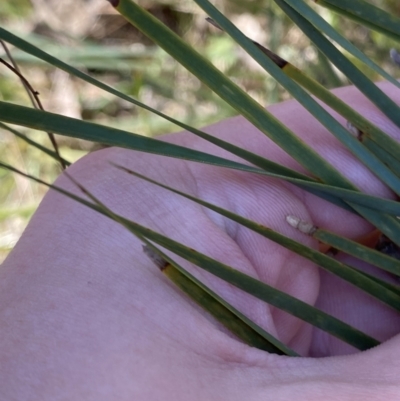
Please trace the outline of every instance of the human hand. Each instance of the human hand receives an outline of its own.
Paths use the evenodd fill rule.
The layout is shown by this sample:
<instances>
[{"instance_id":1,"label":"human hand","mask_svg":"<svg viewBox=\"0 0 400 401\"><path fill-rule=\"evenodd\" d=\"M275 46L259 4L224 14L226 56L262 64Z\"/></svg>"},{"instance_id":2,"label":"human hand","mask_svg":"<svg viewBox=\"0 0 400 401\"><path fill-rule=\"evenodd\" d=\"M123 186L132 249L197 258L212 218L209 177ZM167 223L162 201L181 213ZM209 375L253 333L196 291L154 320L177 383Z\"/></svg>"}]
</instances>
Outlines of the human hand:
<instances>
[{"instance_id":1,"label":"human hand","mask_svg":"<svg viewBox=\"0 0 400 401\"><path fill-rule=\"evenodd\" d=\"M400 340L398 336L371 350L346 356L355 350L288 315L259 301L204 272L198 273L202 280L248 316L305 357L298 358L280 357L246 346L228 334L168 282L142 251L140 243L125 229L114 222L57 193L49 191L21 239L0 270L0 398L6 400L243 400L399 400ZM359 237L372 229L368 223L289 184L260 176L120 149L106 149L89 155L68 169L69 173L115 212L165 234L193 248L329 312L384 342L400 331L400 319L395 312L327 273L321 273L313 264L254 233L196 204L121 172L110 165L112 161L261 223L310 246L318 246L313 240L286 224L285 215L294 214L319 226L353 238ZM270 107L273 113L360 188L367 193L394 198L393 194L362 166L320 125L296 102L290 101ZM302 172L300 166L240 116L222 122L206 129L212 134ZM342 98L396 137L400 132L352 87L336 90ZM238 160L214 146L187 133L166 136L163 140ZM381 87L400 104L399 91L386 83ZM76 193L74 186L64 175L56 184ZM333 358L308 358L328 355Z\"/></svg>"}]
</instances>

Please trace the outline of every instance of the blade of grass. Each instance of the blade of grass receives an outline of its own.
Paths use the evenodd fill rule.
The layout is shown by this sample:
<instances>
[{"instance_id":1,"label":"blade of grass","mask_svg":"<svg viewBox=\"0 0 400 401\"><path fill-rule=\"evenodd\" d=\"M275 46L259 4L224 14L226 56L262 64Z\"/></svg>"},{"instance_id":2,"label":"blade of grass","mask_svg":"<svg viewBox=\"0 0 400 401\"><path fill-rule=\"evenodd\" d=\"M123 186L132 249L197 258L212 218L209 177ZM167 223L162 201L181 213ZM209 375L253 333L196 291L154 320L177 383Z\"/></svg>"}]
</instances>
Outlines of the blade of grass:
<instances>
[{"instance_id":1,"label":"blade of grass","mask_svg":"<svg viewBox=\"0 0 400 401\"><path fill-rule=\"evenodd\" d=\"M327 244L338 250L344 252L357 258L365 261L379 268L396 275L400 277L400 261L396 259L370 248L349 239L337 235L327 230L317 228L315 232L313 232L312 237L323 243ZM398 290L400 290L400 286Z\"/></svg>"},{"instance_id":2,"label":"blade of grass","mask_svg":"<svg viewBox=\"0 0 400 401\"><path fill-rule=\"evenodd\" d=\"M324 192L341 198L346 201L370 208L377 211L383 211L388 214L392 214L394 216L400 216L400 204L399 202L376 197L358 192L330 186L323 184L312 182L304 182L300 180L274 174L265 173L264 175L283 180L293 183L307 190L308 190L308 186L316 191ZM116 167L124 169L125 167L112 163ZM139 174L134 172L131 171L132 174ZM143 176L144 180L149 178Z\"/></svg>"},{"instance_id":3,"label":"blade of grass","mask_svg":"<svg viewBox=\"0 0 400 401\"><path fill-rule=\"evenodd\" d=\"M33 107L38 108L44 110L39 97L39 93L33 89L30 83L26 78L21 72L17 64L4 41L0 40L1 45L11 63L11 64L0 58L0 62L12 71L16 75L18 76L30 100ZM58 156L58 160L60 163L63 170L68 166L64 162L60 155L57 143L54 136L52 132L48 132L47 134L53 146L55 152Z\"/></svg>"},{"instance_id":4,"label":"blade of grass","mask_svg":"<svg viewBox=\"0 0 400 401\"><path fill-rule=\"evenodd\" d=\"M282 59L285 63L282 69L286 74L297 82L319 99L343 117L361 132L363 137L362 144L383 163L387 165L387 158L382 158L382 153L376 147L382 148L388 153L392 155L391 161L394 162L394 158L400 154L400 144L383 131L350 107L344 102L317 82L306 75L300 70L293 65ZM373 164L368 167L383 180L384 177L379 174L379 170ZM351 144L342 141L348 148L355 141L351 140ZM269 55L271 52L265 48L265 54ZM396 170L391 168L392 172L397 175ZM369 157L368 154L362 155L364 157ZM368 158L365 164L370 163ZM279 56L275 55L275 59ZM367 140L369 145L367 147Z\"/></svg>"},{"instance_id":5,"label":"blade of grass","mask_svg":"<svg viewBox=\"0 0 400 401\"><path fill-rule=\"evenodd\" d=\"M398 271L398 259L395 259L386 255L382 252L378 252L359 243L337 235L326 230L321 229L293 215L288 215L286 218L287 222L292 226L302 232L313 237L321 243L329 246L327 253L336 255L337 251L342 251L358 258L387 271L392 274L394 270ZM353 269L370 279L385 287L392 292L400 295L400 286L388 282L379 278L374 275L365 272L351 265L347 265L348 267ZM368 242L376 236L376 230L369 234ZM377 264L383 260L382 267ZM336 249L335 245L339 245ZM384 256L384 259L379 257Z\"/></svg>"},{"instance_id":6,"label":"blade of grass","mask_svg":"<svg viewBox=\"0 0 400 401\"><path fill-rule=\"evenodd\" d=\"M259 172L263 173L263 170L242 164L209 154L191 149L117 129L56 114L0 101L0 120L10 123L24 126L40 130L50 130L59 134L68 136L125 148L132 149L139 151L204 163L251 172Z\"/></svg>"},{"instance_id":7,"label":"blade of grass","mask_svg":"<svg viewBox=\"0 0 400 401\"><path fill-rule=\"evenodd\" d=\"M356 242L313 225L306 221L302 220L298 217L291 215L287 215L286 220L292 227L296 228L301 232L310 236L322 243L334 248L337 251L341 251L353 256L390 273L400 276L400 261L374 249L369 248L361 243ZM363 243L367 244L374 240L376 232L374 231L371 239L371 234L363 239Z\"/></svg>"},{"instance_id":8,"label":"blade of grass","mask_svg":"<svg viewBox=\"0 0 400 401\"><path fill-rule=\"evenodd\" d=\"M400 88L400 83L388 73L375 63L355 46L343 36L328 23L309 6L302 0L285 0L285 2L298 12L318 29L333 40L343 48L370 68L393 84ZM340 2L345 5L350 2Z\"/></svg>"},{"instance_id":9,"label":"blade of grass","mask_svg":"<svg viewBox=\"0 0 400 401\"><path fill-rule=\"evenodd\" d=\"M59 161L61 156L60 156L54 151L45 147L38 143L34 141L25 135L11 127L1 122L0 123L0 128L2 128L12 133L16 136L20 138L30 145L34 146L35 147L51 157L57 161ZM70 162L63 158L62 159L63 163L67 166L71 164Z\"/></svg>"},{"instance_id":10,"label":"blade of grass","mask_svg":"<svg viewBox=\"0 0 400 401\"><path fill-rule=\"evenodd\" d=\"M286 75L294 80L341 115L346 118L362 130L376 141L393 153L400 154L400 145L386 134L348 106L342 101L316 81L308 77L291 64L256 42L252 41L255 45L275 63ZM373 152L373 148L366 148L343 127L341 130L332 132L355 156L396 193L400 190L400 178L380 160ZM214 21L208 18L207 21L221 29Z\"/></svg>"},{"instance_id":11,"label":"blade of grass","mask_svg":"<svg viewBox=\"0 0 400 401\"><path fill-rule=\"evenodd\" d=\"M316 194L319 191L323 193L330 194L354 205L356 205L371 209L373 211L380 212L395 216L399 216L400 207L400 203L397 201L390 200L369 195L363 193L317 183L309 182L302 182L297 185L303 189L309 190L308 187L313 188ZM295 184L298 180L287 177L270 174L271 177L278 178Z\"/></svg>"},{"instance_id":12,"label":"blade of grass","mask_svg":"<svg viewBox=\"0 0 400 401\"><path fill-rule=\"evenodd\" d=\"M121 218L104 205L101 201L88 191L66 172L67 177L86 195L100 208L103 214L125 227L146 244L145 253L150 257L169 279L209 313L232 332L249 345L274 353L296 356L297 354L246 317L175 262L171 258L156 247L139 232L130 225L126 225L126 220Z\"/></svg>"},{"instance_id":13,"label":"blade of grass","mask_svg":"<svg viewBox=\"0 0 400 401\"><path fill-rule=\"evenodd\" d=\"M291 80L282 70L278 65L264 55L261 49L244 35L219 12L215 7L210 4L208 0L194 0L206 12L249 54L267 71L280 83L319 121L338 139L347 147L365 164L376 174L379 174L380 178L397 193L400 194L400 180L396 175L375 157L353 137L325 110L306 92L296 83ZM282 0L279 0L278 4L282 8L281 4ZM287 7L286 3L282 3Z\"/></svg>"},{"instance_id":14,"label":"blade of grass","mask_svg":"<svg viewBox=\"0 0 400 401\"><path fill-rule=\"evenodd\" d=\"M375 281L358 272L357 270L322 253L306 246L256 222L250 220L210 203L172 188L117 164L111 163L117 168L130 174L181 196L218 213L267 238L273 241L303 257L317 264L331 273L338 276L386 304L390 306L396 310L400 310L400 294L392 292Z\"/></svg>"},{"instance_id":15,"label":"blade of grass","mask_svg":"<svg viewBox=\"0 0 400 401\"><path fill-rule=\"evenodd\" d=\"M249 54L281 84L311 113L329 130L339 136L348 137L348 132L328 113L297 84L291 80L282 72L280 67L263 54L262 50L245 36L210 3L206 0L195 0L198 5L208 14ZM138 6L133 6L131 0L120 0L119 5L123 4L122 11L128 16L127 18L153 39L157 43L161 45L185 66L196 56L195 51L187 61L171 46L172 42L176 47L175 38L172 34L169 38L168 44L158 38L162 32L157 30L161 24L155 25L153 31L152 18L147 19L147 14L142 12ZM398 245L400 245L400 223L394 218L357 206L351 204L352 207L376 227L386 234L390 239ZM332 170L322 177L329 184L340 186L345 188L354 189L354 186L346 180L342 181L342 176L337 176L336 170ZM304 166L309 156L304 153L298 159L290 152L291 148L283 148ZM162 30L167 37L169 31L162 27ZM211 88L218 94L218 88ZM199 71L199 77L202 78L202 71ZM280 143L276 141L277 144L281 146L286 143ZM336 184L337 180L340 180L340 185ZM142 25L144 20L146 20L146 24ZM191 72L196 73L196 68ZM121 12L121 6L117 8Z\"/></svg>"},{"instance_id":16,"label":"blade of grass","mask_svg":"<svg viewBox=\"0 0 400 401\"><path fill-rule=\"evenodd\" d=\"M369 149L387 165L396 175L400 176L400 160L398 159L399 151L396 156L394 153L395 147L393 147L390 152L386 146L379 146L382 144L378 143L364 134L365 133L359 130L359 135L358 139Z\"/></svg>"},{"instance_id":17,"label":"blade of grass","mask_svg":"<svg viewBox=\"0 0 400 401\"><path fill-rule=\"evenodd\" d=\"M198 162L249 172L281 178L287 177L270 173L266 171L205 153L138 135L128 132L47 112L8 103L0 102L0 119L14 124L23 125L27 127L38 129L50 130L61 135L109 144L110 145L124 147L130 149ZM311 186L306 186L312 192L325 199L329 200L347 210L352 211L352 209L339 199L329 194L329 191L319 190L325 188L315 187ZM280 166L276 164L277 170L291 175L303 177L300 173L292 174L290 170ZM309 181L294 179L293 183L301 186ZM268 167L268 162L265 158L264 168ZM275 163L271 163L271 170L275 169ZM307 180L311 180L308 177L304 176Z\"/></svg>"},{"instance_id":18,"label":"blade of grass","mask_svg":"<svg viewBox=\"0 0 400 401\"><path fill-rule=\"evenodd\" d=\"M384 287L390 291L400 296L400 287L396 285L392 284L373 275L365 272L351 265L348 265L348 266L366 277L371 280Z\"/></svg>"},{"instance_id":19,"label":"blade of grass","mask_svg":"<svg viewBox=\"0 0 400 401\"><path fill-rule=\"evenodd\" d=\"M227 328L249 345L274 353L296 356L297 354L246 317L175 262L171 258L156 247L139 232L130 225L126 225L126 220L121 218L104 205L101 201L88 191L66 172L67 177L86 195L100 208L103 214L125 227L143 242L146 244L144 251L163 272L169 278L182 290Z\"/></svg>"},{"instance_id":20,"label":"blade of grass","mask_svg":"<svg viewBox=\"0 0 400 401\"><path fill-rule=\"evenodd\" d=\"M261 131L268 136L308 170L314 173L318 172L318 177L324 181L334 182L339 186L352 186L347 180L321 157L248 95L205 59L179 37L149 13L130 0L120 0L116 6L117 10L129 21L170 54L186 68L203 82ZM269 63L289 82L293 82L286 77L274 63Z\"/></svg>"},{"instance_id":21,"label":"blade of grass","mask_svg":"<svg viewBox=\"0 0 400 401\"><path fill-rule=\"evenodd\" d=\"M326 56L352 83L394 123L400 127L400 117L399 108L395 102L393 101L368 78L353 64L328 40L311 24L300 14L283 0L273 0L285 13L303 32L316 46L319 50L323 52Z\"/></svg>"},{"instance_id":22,"label":"blade of grass","mask_svg":"<svg viewBox=\"0 0 400 401\"><path fill-rule=\"evenodd\" d=\"M394 215L400 215L400 203L367 195L354 191L303 180L269 172L201 152L163 142L124 131L51 113L11 104L0 102L0 119L15 124L23 125L31 128L49 130L53 131L59 134L108 144L146 152L151 148L149 152L172 157L178 157L183 159L215 165L221 167L229 168L269 176L274 178L283 179L311 192L318 194L326 199L330 196L339 200L342 198L347 201L356 203L362 206ZM283 173L287 172L282 167ZM339 201L335 203L340 205Z\"/></svg>"},{"instance_id":23,"label":"blade of grass","mask_svg":"<svg viewBox=\"0 0 400 401\"><path fill-rule=\"evenodd\" d=\"M400 203L367 195L353 191L325 185L310 181L306 181L272 173L215 156L185 148L127 132L79 120L21 106L0 102L0 119L12 123L26 126L32 128L50 130L62 135L90 140L147 152L150 147L150 152L165 156L176 157L197 162L207 163L221 167L229 168L269 176L274 178L283 179L327 199L328 196L338 199L342 198L348 201L356 203L362 206L395 215L400 215Z\"/></svg>"},{"instance_id":24,"label":"blade of grass","mask_svg":"<svg viewBox=\"0 0 400 401\"><path fill-rule=\"evenodd\" d=\"M21 39L0 27L0 38L8 42L30 54L43 60L54 66L63 70L116 96L151 112L202 138L215 144L249 161L253 164L279 174L292 174L292 176L305 179L310 179L305 176L253 154L228 143L187 125L164 114L130 97L99 81L77 69L48 54L29 43Z\"/></svg>"},{"instance_id":25,"label":"blade of grass","mask_svg":"<svg viewBox=\"0 0 400 401\"><path fill-rule=\"evenodd\" d=\"M321 311L255 279L218 262L211 260L204 255L194 252L192 256L182 256L186 253L180 251L174 252L192 262L201 268L252 295L313 325L352 345L356 348L365 350L378 344L378 341L362 333L337 319L330 316ZM166 246L165 241L159 241L159 245Z\"/></svg>"},{"instance_id":26,"label":"blade of grass","mask_svg":"<svg viewBox=\"0 0 400 401\"><path fill-rule=\"evenodd\" d=\"M149 229L126 219L112 212L123 223L125 227L139 234L195 264L201 268L226 281L248 293L313 325L329 333L360 350L365 350L373 347L379 345L379 341L366 334L312 306L305 303L270 286L242 273L235 270L198 252ZM49 184L35 177L24 173L13 167L0 162L0 166L52 188L54 190L110 218L103 208L54 185Z\"/></svg>"},{"instance_id":27,"label":"blade of grass","mask_svg":"<svg viewBox=\"0 0 400 401\"><path fill-rule=\"evenodd\" d=\"M400 144L388 135L382 130L350 107L344 102L317 82L306 75L301 71L291 64L287 63L283 70L292 78L301 85L347 120L355 127L362 132L364 136L369 138L377 144L396 157L400 152ZM373 147L370 147L370 152L375 154Z\"/></svg>"},{"instance_id":28,"label":"blade of grass","mask_svg":"<svg viewBox=\"0 0 400 401\"><path fill-rule=\"evenodd\" d=\"M227 144L217 139L211 140L211 136L184 124L165 115L147 106L112 88L98 81L84 73L55 58L32 45L22 40L4 29L0 28L0 37L27 52L48 62L53 65L86 81L100 88L121 98L155 113L160 116L195 134L220 146L264 169L268 169L274 173L285 174L299 177L299 174L283 167L278 169L276 164L268 165L265 159L261 160L256 157L251 158L251 154L247 155L243 153L239 153L232 144L228 149ZM312 192L343 208L353 212L353 209L342 202L334 198L329 199L322 193ZM304 176L300 177L304 179Z\"/></svg>"},{"instance_id":29,"label":"blade of grass","mask_svg":"<svg viewBox=\"0 0 400 401\"><path fill-rule=\"evenodd\" d=\"M376 95L374 103L382 110L385 109L388 117L396 111L398 116L399 108L385 94L380 102L378 96L382 91L365 76L350 62L304 18L282 0L274 0L282 9L294 22L300 26L303 31L334 64L340 69L338 63L342 65L341 71L360 88L361 84L365 89L364 94L372 96ZM331 95L320 85L304 76L300 77L300 72L292 68L292 75L297 75L297 78L302 80L307 87L315 93L319 93L319 97L323 99L337 111L346 116L356 127L362 126L368 130L370 135L372 130L375 140L379 143L389 148L400 149L399 144L376 128L372 128L369 122L356 113L351 113L350 108L345 106L340 100ZM377 158L354 137L348 136L347 140L342 141L365 165L398 194L398 185L397 180L393 177L398 177Z\"/></svg>"},{"instance_id":30,"label":"blade of grass","mask_svg":"<svg viewBox=\"0 0 400 401\"><path fill-rule=\"evenodd\" d=\"M295 171L279 165L259 156L221 140L172 118L132 98L97 80L54 57L46 53L29 43L17 37L4 29L0 28L0 38L47 62L54 66L63 70L71 74L116 96L151 112L204 139L246 160L255 165L273 173L286 175L307 180L311 179ZM339 200L332 198L324 198L337 205L350 211L354 211L352 209ZM318 195L324 197L322 193Z\"/></svg>"},{"instance_id":31,"label":"blade of grass","mask_svg":"<svg viewBox=\"0 0 400 401\"><path fill-rule=\"evenodd\" d=\"M394 174L398 176L398 168L399 164L396 159L400 153L400 144L385 133L358 113L354 111L343 102L316 82L308 77L292 65L288 63L282 68L290 76L325 103L345 118L360 131L359 139L363 145L389 168ZM378 167L369 167L375 174L380 171ZM384 176L377 174L382 180ZM284 0L288 3L290 1Z\"/></svg>"},{"instance_id":32,"label":"blade of grass","mask_svg":"<svg viewBox=\"0 0 400 401\"><path fill-rule=\"evenodd\" d=\"M381 9L369 3L362 0L340 1L342 0L314 0L314 2L321 6L332 10L342 15L370 28L387 36L397 41L400 41L400 18Z\"/></svg>"},{"instance_id":33,"label":"blade of grass","mask_svg":"<svg viewBox=\"0 0 400 401\"><path fill-rule=\"evenodd\" d=\"M0 101L0 120L41 130L50 130L59 134L106 144L123 147L130 149L198 162L260 174L270 175L267 172L259 169L202 152L179 146L120 130L51 113L11 104ZM273 171L278 171L285 174L310 180L308 177L262 158L255 157L253 160L258 164ZM348 206L338 199L327 194L321 193L317 189L316 194L350 211L353 211ZM302 179L295 182L301 185Z\"/></svg>"},{"instance_id":34,"label":"blade of grass","mask_svg":"<svg viewBox=\"0 0 400 401\"><path fill-rule=\"evenodd\" d=\"M399 238L396 237L396 227L398 230L398 225L396 221L392 220L386 216L381 217L383 216L380 214L374 214L369 211L369 215L368 219L374 224L381 228L381 229L386 235L397 243L399 242ZM320 160L318 164L320 168ZM343 178L339 178L341 179L343 183ZM344 182L347 182L349 186L350 184L346 181ZM168 30L165 31L168 32Z\"/></svg>"},{"instance_id":35,"label":"blade of grass","mask_svg":"<svg viewBox=\"0 0 400 401\"><path fill-rule=\"evenodd\" d=\"M198 280L175 261L169 257L145 238L136 234L140 240L146 244L144 250L162 272L166 276L179 288L188 296L245 343L252 347L264 350L270 353L281 355L298 356L298 354L257 325L219 296L208 287Z\"/></svg>"}]
</instances>

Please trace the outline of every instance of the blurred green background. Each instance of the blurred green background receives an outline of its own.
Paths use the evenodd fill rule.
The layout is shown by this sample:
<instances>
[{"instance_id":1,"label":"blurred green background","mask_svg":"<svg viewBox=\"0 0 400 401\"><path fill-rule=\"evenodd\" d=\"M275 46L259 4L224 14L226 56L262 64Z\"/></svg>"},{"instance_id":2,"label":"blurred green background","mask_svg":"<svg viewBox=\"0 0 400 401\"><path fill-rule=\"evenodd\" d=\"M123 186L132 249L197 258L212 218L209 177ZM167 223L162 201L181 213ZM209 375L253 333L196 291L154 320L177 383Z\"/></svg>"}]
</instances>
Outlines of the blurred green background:
<instances>
[{"instance_id":1,"label":"blurred green background","mask_svg":"<svg viewBox=\"0 0 400 401\"><path fill-rule=\"evenodd\" d=\"M77 67L162 112L196 127L200 127L233 115L233 110L117 14L106 0L4 0L0 9L0 25L38 46L45 51ZM151 114L51 67L16 49L10 49L23 74L40 94L40 98L46 110L76 118L80 118L120 128L146 136L154 136L179 130L175 126ZM224 34L208 24L202 11L191 1L175 0L154 1L137 1L187 41L264 106L286 99L288 95ZM272 1L215 0L215 4L247 35L285 58L329 88L349 84L346 80L309 42ZM15 244L47 189L15 174L0 170L0 263ZM314 8L338 30L395 77L399 77L400 69L391 62L388 51L397 44L378 34L319 7ZM1 160L52 183L61 170L54 161L5 130L0 130L0 154ZM29 99L18 78L4 66L0 65L0 99L30 106ZM57 137L62 155L72 162L99 146L82 141ZM400 16L400 3L396 0L369 1L395 14ZM50 147L46 133L17 128L38 142ZM4 51L0 47L1 57L6 58ZM370 75L374 80L380 80L378 76Z\"/></svg>"}]
</instances>

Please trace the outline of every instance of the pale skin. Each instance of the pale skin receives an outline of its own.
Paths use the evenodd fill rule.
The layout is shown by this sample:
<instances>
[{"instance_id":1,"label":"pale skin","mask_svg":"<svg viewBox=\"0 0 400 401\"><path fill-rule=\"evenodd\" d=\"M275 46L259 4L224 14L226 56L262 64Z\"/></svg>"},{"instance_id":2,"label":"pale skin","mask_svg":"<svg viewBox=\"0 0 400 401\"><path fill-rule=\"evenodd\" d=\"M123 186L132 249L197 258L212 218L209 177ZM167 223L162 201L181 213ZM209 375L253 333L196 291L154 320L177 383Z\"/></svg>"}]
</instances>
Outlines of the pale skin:
<instances>
[{"instance_id":1,"label":"pale skin","mask_svg":"<svg viewBox=\"0 0 400 401\"><path fill-rule=\"evenodd\" d=\"M400 318L395 312L282 248L191 202L115 169L108 161L114 161L165 183L269 226L310 246L317 247L315 242L286 224L285 215L292 214L349 237L356 238L371 230L371 226L359 218L286 184L271 179L210 166L119 149L106 149L89 155L68 169L69 173L114 211L150 227L323 309L363 330L384 343L363 353L308 327L296 319L268 306L204 273L198 275L238 308L302 355L298 358L279 357L251 348L232 337L170 284L142 251L140 242L121 226L54 192L47 195L15 249L0 269L0 398L6 400L147 400L275 400L399 400L400 348ZM270 107L273 113L358 186L368 193L395 199L394 195L360 164L296 102L291 101ZM239 116L207 128L208 132L303 172L297 163ZM398 139L400 132L355 89L343 88L336 93ZM165 136L163 140L228 157L226 153L188 133ZM380 85L399 104L399 91L389 84ZM56 184L79 193L64 175Z\"/></svg>"}]
</instances>

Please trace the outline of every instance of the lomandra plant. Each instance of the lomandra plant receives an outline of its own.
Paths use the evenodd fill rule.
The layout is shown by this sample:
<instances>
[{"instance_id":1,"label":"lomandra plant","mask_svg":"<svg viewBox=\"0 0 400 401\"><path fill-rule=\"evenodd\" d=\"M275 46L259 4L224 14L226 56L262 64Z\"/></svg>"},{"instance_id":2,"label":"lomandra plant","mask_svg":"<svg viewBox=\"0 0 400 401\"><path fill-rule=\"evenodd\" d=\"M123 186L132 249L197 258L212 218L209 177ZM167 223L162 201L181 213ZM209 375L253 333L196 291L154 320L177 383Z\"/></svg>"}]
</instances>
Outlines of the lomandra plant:
<instances>
[{"instance_id":1,"label":"lomandra plant","mask_svg":"<svg viewBox=\"0 0 400 401\"><path fill-rule=\"evenodd\" d=\"M349 239L302 220L294 210L289 210L281 224L310 236L319 243L319 247L311 247L260 223L174 188L174 182L169 186L138 173L115 161L112 166L126 173L126 180L131 175L167 190L254 232L312 262L396 311L400 311L400 261L396 258L400 244L399 202L363 193L320 155L189 45L144 9L131 0L111 0L111 4L131 23L167 52L260 131L274 142L302 166L306 173L301 173L196 128L187 125L145 105L58 59L5 30L0 28L0 39L44 61L141 108L148 110L202 139L230 153L242 162L124 131L0 101L0 118L3 127L8 123L138 151L210 165L221 168L285 181L324 200L328 208L330 203L364 219L375 227L368 237L357 239ZM273 353L297 356L297 352L257 324L200 280L195 269L184 267L174 255L206 271L267 304L286 312L360 350L365 350L380 344L376 338L327 313L268 284L140 224L118 214L68 174L68 167L66 174L82 192L82 197L53 185L43 183L123 225L143 243L143 250L169 279L231 332L248 345ZM194 0L214 27L223 30L269 74L356 158L396 195L400 196L400 144L382 129L290 63L244 35L207 0ZM372 69L398 88L399 83L334 29L303 0L273 0L337 69L395 125L400 128L399 108L361 69ZM397 42L400 38L400 19L362 0L348 2L327 0L315 2L384 34ZM383 270L387 275L377 274L357 268L358 263L348 264L335 257L339 251ZM338 122L325 105L347 121L347 127ZM356 67L337 45L358 61L363 68ZM58 160L62 158L54 151L42 149ZM14 167L2 164L4 168L17 171ZM393 50L392 57L397 60L398 54ZM60 160L66 167L69 161Z\"/></svg>"}]
</instances>

